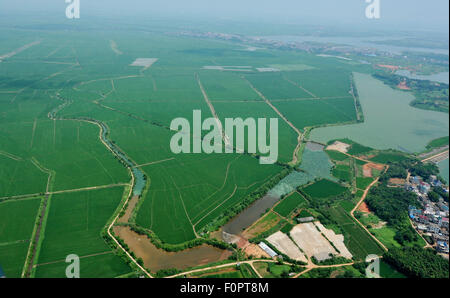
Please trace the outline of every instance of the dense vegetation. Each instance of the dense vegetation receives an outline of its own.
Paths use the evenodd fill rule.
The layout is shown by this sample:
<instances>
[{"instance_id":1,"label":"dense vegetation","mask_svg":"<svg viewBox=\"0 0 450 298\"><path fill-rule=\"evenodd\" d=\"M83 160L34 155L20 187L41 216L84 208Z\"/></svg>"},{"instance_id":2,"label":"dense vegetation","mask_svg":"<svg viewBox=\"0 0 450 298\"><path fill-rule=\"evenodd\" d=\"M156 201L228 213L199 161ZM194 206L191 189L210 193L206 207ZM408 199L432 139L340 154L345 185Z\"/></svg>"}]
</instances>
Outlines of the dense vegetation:
<instances>
[{"instance_id":1,"label":"dense vegetation","mask_svg":"<svg viewBox=\"0 0 450 298\"><path fill-rule=\"evenodd\" d=\"M449 136L447 136L445 137L439 138L431 141L427 144L426 148L429 149L439 148L445 146L445 145L449 145Z\"/></svg>"},{"instance_id":2,"label":"dense vegetation","mask_svg":"<svg viewBox=\"0 0 450 298\"><path fill-rule=\"evenodd\" d=\"M413 91L416 98L411 104L413 106L422 109L439 111L448 113L449 109L449 86L446 84L433 82L425 80L420 80L410 79L403 76L385 73L379 73L372 75L377 79L381 80L388 85L394 88L401 84L406 82L407 86Z\"/></svg>"},{"instance_id":3,"label":"dense vegetation","mask_svg":"<svg viewBox=\"0 0 450 298\"><path fill-rule=\"evenodd\" d=\"M407 217L408 206L417 204L417 199L416 195L403 189L397 188L390 188L384 185L372 188L365 202L369 205L370 209L374 211L376 215L390 224L390 225L395 226L404 222Z\"/></svg>"},{"instance_id":4,"label":"dense vegetation","mask_svg":"<svg viewBox=\"0 0 450 298\"><path fill-rule=\"evenodd\" d=\"M449 278L449 262L440 256L432 249L424 249L420 247L405 247L401 248L393 248L384 254L384 260L409 277L416 278Z\"/></svg>"}]
</instances>

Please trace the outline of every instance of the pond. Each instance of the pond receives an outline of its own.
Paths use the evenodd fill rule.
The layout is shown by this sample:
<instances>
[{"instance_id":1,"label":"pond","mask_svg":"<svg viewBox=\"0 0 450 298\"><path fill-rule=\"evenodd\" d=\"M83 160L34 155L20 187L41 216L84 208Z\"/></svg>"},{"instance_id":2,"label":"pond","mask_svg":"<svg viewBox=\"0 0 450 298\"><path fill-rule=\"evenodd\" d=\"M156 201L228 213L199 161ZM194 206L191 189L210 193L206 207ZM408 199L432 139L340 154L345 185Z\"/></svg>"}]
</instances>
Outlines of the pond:
<instances>
[{"instance_id":1,"label":"pond","mask_svg":"<svg viewBox=\"0 0 450 298\"><path fill-rule=\"evenodd\" d=\"M255 222L265 213L267 209L271 208L279 201L281 197L292 192L298 187L313 181L317 178L326 178L332 180L336 180L331 175L331 170L333 165L327 154L323 151L324 147L319 144L308 142L302 157L302 162L298 171L294 171L283 179L262 198L258 200L224 226L223 231L230 234L238 234Z\"/></svg>"}]
</instances>

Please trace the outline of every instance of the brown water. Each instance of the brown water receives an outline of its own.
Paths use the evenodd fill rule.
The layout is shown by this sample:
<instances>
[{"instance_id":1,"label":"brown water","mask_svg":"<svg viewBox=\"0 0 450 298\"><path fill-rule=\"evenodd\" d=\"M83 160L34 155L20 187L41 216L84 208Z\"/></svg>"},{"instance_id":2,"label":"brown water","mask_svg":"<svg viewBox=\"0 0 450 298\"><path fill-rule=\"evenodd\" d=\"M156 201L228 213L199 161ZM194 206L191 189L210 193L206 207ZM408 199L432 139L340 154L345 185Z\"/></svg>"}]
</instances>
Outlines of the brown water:
<instances>
[{"instance_id":1,"label":"brown water","mask_svg":"<svg viewBox=\"0 0 450 298\"><path fill-rule=\"evenodd\" d=\"M275 205L275 204L280 198L279 196L267 195L262 198L258 200L224 226L223 225L223 230L227 233L236 235L240 234L243 230L247 228L260 218L266 211L268 209Z\"/></svg>"},{"instance_id":2,"label":"brown water","mask_svg":"<svg viewBox=\"0 0 450 298\"><path fill-rule=\"evenodd\" d=\"M174 268L181 269L186 269L190 267L200 266L215 262L221 261L227 259L232 253L229 251L220 249L206 244L193 248L178 252L167 252L154 246L147 237L137 234L128 227L116 226L114 229L115 234L124 240L137 257L143 258L144 266L154 272L164 269Z\"/></svg>"},{"instance_id":3,"label":"brown water","mask_svg":"<svg viewBox=\"0 0 450 298\"><path fill-rule=\"evenodd\" d=\"M135 207L138 202L140 197L138 196L133 196L128 203L128 206L126 210L124 215L120 218L119 218L118 222L124 223L128 223L129 220Z\"/></svg>"}]
</instances>

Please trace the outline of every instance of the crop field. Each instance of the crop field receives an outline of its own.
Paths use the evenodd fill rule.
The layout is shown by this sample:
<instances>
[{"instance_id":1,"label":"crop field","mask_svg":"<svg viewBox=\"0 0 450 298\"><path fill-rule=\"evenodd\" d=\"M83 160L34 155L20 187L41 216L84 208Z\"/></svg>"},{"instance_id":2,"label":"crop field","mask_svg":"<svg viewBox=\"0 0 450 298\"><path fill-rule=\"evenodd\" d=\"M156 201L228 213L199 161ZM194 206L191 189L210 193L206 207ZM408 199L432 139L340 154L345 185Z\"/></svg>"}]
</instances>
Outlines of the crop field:
<instances>
[{"instance_id":1,"label":"crop field","mask_svg":"<svg viewBox=\"0 0 450 298\"><path fill-rule=\"evenodd\" d=\"M321 180L303 188L302 190L309 196L312 198L328 198L334 196L336 196L342 193L346 190L346 188L337 183L324 179Z\"/></svg>"},{"instance_id":2,"label":"crop field","mask_svg":"<svg viewBox=\"0 0 450 298\"><path fill-rule=\"evenodd\" d=\"M110 248L100 236L100 232L119 204L124 191L122 187L114 187L116 188L60 194L51 196L49 207L49 213L44 233L44 239L40 251L36 273L36 276L60 276L65 273L60 271L56 274L57 270L65 270L64 262L67 255L72 254L78 255L81 259L81 269L86 262L87 271L94 275L95 269L99 274L105 270L102 266L109 266L112 268L123 268L121 259L115 255L98 257L105 254L111 254ZM123 274L123 269L117 272L111 271L110 276L117 276ZM94 258L99 258L90 265L89 264ZM83 257L88 257L85 262ZM100 264L100 260L106 262ZM92 265L96 263L97 266Z\"/></svg>"},{"instance_id":3,"label":"crop field","mask_svg":"<svg viewBox=\"0 0 450 298\"><path fill-rule=\"evenodd\" d=\"M184 242L195 238L194 229L198 231L213 219L238 202L240 197L250 193L269 179L278 173L279 167L275 165L261 168L257 171L254 170L259 167L257 160L245 155L240 156L223 154L218 156L202 155L202 160L197 157L188 157L172 160L162 164L145 166L143 169L151 179L151 186L137 217L137 223L156 232L163 241L174 244ZM205 176L209 176L208 183L203 182Z\"/></svg>"},{"instance_id":4,"label":"crop field","mask_svg":"<svg viewBox=\"0 0 450 298\"><path fill-rule=\"evenodd\" d=\"M266 125L267 138L266 143L269 144L270 136L269 137L270 128L269 123L271 118L278 118L278 142L283 145L278 147L279 153L278 159L282 162L287 163L292 160L293 152L297 144L297 135L293 129L271 109L269 105L261 101L262 102L248 102L244 103L240 102L239 103L229 102L220 102L214 103L215 108L219 118L224 123L225 118L241 118L245 120L250 117L256 119L263 118L267 118ZM246 151L248 149L247 142L245 146ZM260 140L257 136L256 141ZM261 130L261 127L257 128ZM236 142L235 138L233 142Z\"/></svg>"},{"instance_id":5,"label":"crop field","mask_svg":"<svg viewBox=\"0 0 450 298\"><path fill-rule=\"evenodd\" d=\"M282 74L278 73L268 73L264 74L260 74L248 75L246 77L256 89L258 89L265 96L270 100L285 99L298 99L311 98L312 96L291 82L288 81Z\"/></svg>"},{"instance_id":6,"label":"crop field","mask_svg":"<svg viewBox=\"0 0 450 298\"><path fill-rule=\"evenodd\" d=\"M352 178L352 173L351 169L349 165L344 165L338 164L340 165L336 165L332 172L334 177L338 178L340 180L347 182L351 182Z\"/></svg>"},{"instance_id":7,"label":"crop field","mask_svg":"<svg viewBox=\"0 0 450 298\"><path fill-rule=\"evenodd\" d=\"M350 158L349 156L337 151L331 150L326 150L326 152L330 158L331 159L337 161L343 161Z\"/></svg>"},{"instance_id":8,"label":"crop field","mask_svg":"<svg viewBox=\"0 0 450 298\"><path fill-rule=\"evenodd\" d=\"M397 153L392 153L386 152L388 153L383 152L376 155L375 157L371 158L371 161L379 163L383 163L396 162L401 161L407 159L407 157L405 155Z\"/></svg>"},{"instance_id":9,"label":"crop field","mask_svg":"<svg viewBox=\"0 0 450 298\"><path fill-rule=\"evenodd\" d=\"M83 278L95 278L101 276L105 278L114 278L130 272L129 266L117 256L112 253L103 254L85 257L80 259L80 276ZM68 265L69 264L62 261L37 266L35 277L38 278L66 278L65 271Z\"/></svg>"},{"instance_id":10,"label":"crop field","mask_svg":"<svg viewBox=\"0 0 450 298\"><path fill-rule=\"evenodd\" d=\"M380 255L384 252L373 239L354 221L351 218L341 206L330 208L330 213L333 218L338 224L344 233L345 243L346 247L348 248L355 258L359 260L363 259L370 254L375 254Z\"/></svg>"},{"instance_id":11,"label":"crop field","mask_svg":"<svg viewBox=\"0 0 450 298\"><path fill-rule=\"evenodd\" d=\"M255 91L251 89L250 85L243 79L235 73L212 71L202 71L200 74L201 81L211 101L225 101L229 102L236 101L260 101L262 100Z\"/></svg>"},{"instance_id":12,"label":"crop field","mask_svg":"<svg viewBox=\"0 0 450 298\"><path fill-rule=\"evenodd\" d=\"M327 97L350 97L349 90L350 92L350 77L351 73L348 70L334 69L323 70L319 69L312 69L314 70L296 71L287 72L286 77L309 91L314 95L320 98Z\"/></svg>"},{"instance_id":13,"label":"crop field","mask_svg":"<svg viewBox=\"0 0 450 298\"><path fill-rule=\"evenodd\" d=\"M302 129L307 127L311 127L346 122L352 122L356 120L356 114L353 99L347 98L337 98L335 99L329 99L311 100L313 99L294 101L279 101L273 102L276 108L288 118L297 128Z\"/></svg>"},{"instance_id":14,"label":"crop field","mask_svg":"<svg viewBox=\"0 0 450 298\"><path fill-rule=\"evenodd\" d=\"M0 265L3 269L7 277L20 277L23 269L30 242L35 221L37 216L41 199L35 198L37 199L24 199L16 201L12 201L0 202Z\"/></svg>"},{"instance_id":15,"label":"crop field","mask_svg":"<svg viewBox=\"0 0 450 298\"><path fill-rule=\"evenodd\" d=\"M267 188L294 159L293 154L298 145L298 130L304 132L305 128L357 121L353 98L349 94L353 67L346 63L309 54L271 49L243 50L241 44L202 38L179 36L178 29L161 30L157 25L150 31L89 31L83 23L78 27L71 24L63 31L56 25L48 25L42 30L22 30L1 31L0 56L28 44L32 46L0 62L0 198L48 193L49 201L36 255L34 277L64 277L65 256L74 253L81 257L81 274L85 277L116 277L132 271L124 261L113 253L100 234L122 200L125 186L132 181L129 171L109 149L103 138L107 139L124 153L146 176L146 187L131 218L132 223L150 230L165 244L182 244L195 239L257 198L255 193ZM173 119L181 117L192 123L193 110L200 110L204 119L216 116L221 120L228 118L278 118L279 129L278 164L261 165L258 159L263 154L174 154L169 145L175 132L168 129ZM39 206L40 198L0 203L0 263L10 277L21 274ZM301 147L298 163L301 171L294 173L281 184L282 192L318 178L323 179L303 189L310 198L327 198L341 194L346 188L337 183L331 172L333 160L349 159L339 153ZM283 216L287 216L305 200L297 192L275 208ZM274 213L260 229L270 228L281 219ZM263 68L276 68L281 71L261 72ZM224 67L216 69L204 69L209 65ZM271 272L278 277L282 272Z\"/></svg>"},{"instance_id":16,"label":"crop field","mask_svg":"<svg viewBox=\"0 0 450 298\"><path fill-rule=\"evenodd\" d=\"M294 210L307 204L307 202L298 192L294 192L293 194L283 199L274 209L274 211L284 217L288 217Z\"/></svg>"},{"instance_id":17,"label":"crop field","mask_svg":"<svg viewBox=\"0 0 450 298\"><path fill-rule=\"evenodd\" d=\"M358 189L364 190L375 180L372 178L368 177L362 178L364 177L357 177L356 180L356 185Z\"/></svg>"},{"instance_id":18,"label":"crop field","mask_svg":"<svg viewBox=\"0 0 450 298\"><path fill-rule=\"evenodd\" d=\"M16 160L4 156L0 154L0 197L6 197L10 196L41 193L45 189L47 182L47 178L46 174L41 172L31 161L23 160Z\"/></svg>"}]
</instances>

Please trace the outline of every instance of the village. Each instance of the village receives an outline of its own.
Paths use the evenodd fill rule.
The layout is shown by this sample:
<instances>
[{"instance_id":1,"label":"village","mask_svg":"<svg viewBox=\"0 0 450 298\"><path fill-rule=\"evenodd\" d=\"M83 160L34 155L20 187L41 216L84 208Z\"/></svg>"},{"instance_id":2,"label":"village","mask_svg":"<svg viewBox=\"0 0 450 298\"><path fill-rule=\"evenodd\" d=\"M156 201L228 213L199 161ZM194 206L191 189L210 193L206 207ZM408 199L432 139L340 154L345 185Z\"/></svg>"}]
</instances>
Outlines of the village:
<instances>
[{"instance_id":1,"label":"village","mask_svg":"<svg viewBox=\"0 0 450 298\"><path fill-rule=\"evenodd\" d=\"M435 248L437 252L446 255L448 260L449 248L449 203L440 195L436 197L436 190L440 193L448 195L449 191L448 185L444 185L437 177L432 175L427 181L419 176L410 176L405 186L406 190L417 194L419 200L422 207L418 208L414 206L409 206L409 216L415 228L427 241L431 246Z\"/></svg>"}]
</instances>

